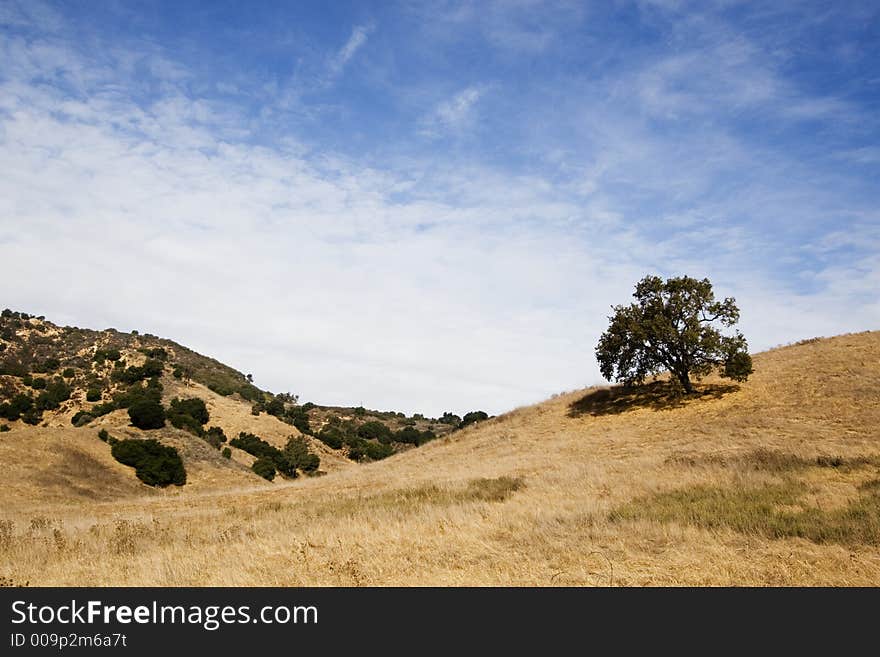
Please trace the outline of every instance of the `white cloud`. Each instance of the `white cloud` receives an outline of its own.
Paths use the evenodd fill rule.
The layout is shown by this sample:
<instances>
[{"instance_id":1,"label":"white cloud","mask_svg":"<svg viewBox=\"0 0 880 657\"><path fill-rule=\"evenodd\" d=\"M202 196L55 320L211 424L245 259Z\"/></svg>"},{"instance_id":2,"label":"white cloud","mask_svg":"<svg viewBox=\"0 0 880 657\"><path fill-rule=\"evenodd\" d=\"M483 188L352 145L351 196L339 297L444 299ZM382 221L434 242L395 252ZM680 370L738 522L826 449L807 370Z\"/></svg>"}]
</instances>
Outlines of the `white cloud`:
<instances>
[{"instance_id":1,"label":"white cloud","mask_svg":"<svg viewBox=\"0 0 880 657\"><path fill-rule=\"evenodd\" d=\"M345 44L336 54L331 61L330 66L331 73L338 76L358 50L366 44L369 35L375 27L371 24L355 25L348 40Z\"/></svg>"},{"instance_id":2,"label":"white cloud","mask_svg":"<svg viewBox=\"0 0 880 657\"><path fill-rule=\"evenodd\" d=\"M473 125L475 119L477 102L484 96L484 89L476 86L471 86L460 91L451 97L439 103L433 111L422 122L422 133L428 136L438 136L445 133L461 131Z\"/></svg>"}]
</instances>

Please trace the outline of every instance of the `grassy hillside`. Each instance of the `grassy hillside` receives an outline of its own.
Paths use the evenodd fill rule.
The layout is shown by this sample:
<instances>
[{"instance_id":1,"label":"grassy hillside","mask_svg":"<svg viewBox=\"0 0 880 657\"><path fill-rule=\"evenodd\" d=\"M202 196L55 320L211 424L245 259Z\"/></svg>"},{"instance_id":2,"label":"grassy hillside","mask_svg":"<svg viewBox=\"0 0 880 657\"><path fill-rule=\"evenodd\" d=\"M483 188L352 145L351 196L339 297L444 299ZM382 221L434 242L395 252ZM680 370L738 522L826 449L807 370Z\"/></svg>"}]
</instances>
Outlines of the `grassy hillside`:
<instances>
[{"instance_id":1,"label":"grassy hillside","mask_svg":"<svg viewBox=\"0 0 880 657\"><path fill-rule=\"evenodd\" d=\"M486 421L382 461L268 486L188 489L169 497L161 494L64 500L23 495L5 487L0 535L0 577L17 584L234 585L659 585L880 585L880 332L870 332L802 343L756 355L754 376L738 387L707 379L699 396L679 401L659 381L634 395L615 388L580 390ZM73 474L92 455L61 454L53 491L81 482ZM6 442L19 428L0 436L4 462L16 464L18 449ZM26 466L18 462L13 479L30 476ZM108 472L107 486L125 487Z\"/></svg>"},{"instance_id":2,"label":"grassy hillside","mask_svg":"<svg viewBox=\"0 0 880 657\"><path fill-rule=\"evenodd\" d=\"M95 440L101 430L107 441L154 438L178 451L190 474L185 485L195 490L264 483L251 469L257 459L254 451L235 442L243 431L282 451L290 438L304 438L309 451L320 458L317 474L383 458L447 434L458 428L461 418L434 420L400 413L300 404L295 394L272 394L253 385L251 377L176 343L153 335L57 326L44 318L5 309L0 315L0 431L5 435L0 450L24 469L9 487L34 499L47 498L57 489L59 499L114 499L124 494L144 494L132 473L111 457L111 445ZM202 399L207 416L204 422L194 422L191 417L168 417L164 427L152 428L133 426L129 411L144 400L161 404L168 415L178 400ZM90 476L73 483L61 475L71 463L88 459Z\"/></svg>"}]
</instances>

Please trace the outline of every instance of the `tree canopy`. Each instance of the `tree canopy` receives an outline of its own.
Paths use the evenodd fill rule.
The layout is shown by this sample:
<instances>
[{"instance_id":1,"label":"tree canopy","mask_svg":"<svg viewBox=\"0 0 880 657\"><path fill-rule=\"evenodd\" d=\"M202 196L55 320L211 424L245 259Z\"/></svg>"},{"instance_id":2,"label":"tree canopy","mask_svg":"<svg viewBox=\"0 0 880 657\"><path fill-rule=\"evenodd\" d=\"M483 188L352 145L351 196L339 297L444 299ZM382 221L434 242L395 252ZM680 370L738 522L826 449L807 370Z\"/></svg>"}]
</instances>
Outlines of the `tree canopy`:
<instances>
[{"instance_id":1,"label":"tree canopy","mask_svg":"<svg viewBox=\"0 0 880 657\"><path fill-rule=\"evenodd\" d=\"M693 392L692 378L696 380L719 368L721 376L744 382L752 371L752 362L745 337L737 330L730 336L723 335L721 329L731 327L739 321L740 312L733 297L716 302L710 281L706 279L699 280L685 276L663 280L656 276L647 276L635 285L635 304L614 306L608 329L603 333L596 348L596 355L602 375L607 379L634 385L642 383L650 375L668 370L688 393Z\"/></svg>"}]
</instances>

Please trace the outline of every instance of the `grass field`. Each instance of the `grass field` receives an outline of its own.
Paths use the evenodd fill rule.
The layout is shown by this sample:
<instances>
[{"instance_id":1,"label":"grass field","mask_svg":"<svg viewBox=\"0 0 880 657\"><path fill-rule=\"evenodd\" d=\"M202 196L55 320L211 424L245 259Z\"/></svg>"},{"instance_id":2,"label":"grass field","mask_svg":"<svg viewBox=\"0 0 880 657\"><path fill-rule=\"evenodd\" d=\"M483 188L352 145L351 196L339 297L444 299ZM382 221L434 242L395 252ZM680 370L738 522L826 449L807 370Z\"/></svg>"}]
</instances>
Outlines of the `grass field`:
<instances>
[{"instance_id":1,"label":"grass field","mask_svg":"<svg viewBox=\"0 0 880 657\"><path fill-rule=\"evenodd\" d=\"M523 408L374 464L338 468L322 477L258 485L246 474L221 480L193 474L196 485L166 492L149 490L101 452L107 448L92 436L64 428L29 430L19 424L0 436L5 481L0 494L0 578L7 585L784 585L880 585L880 331L795 344L755 356L755 375L737 387L712 378L701 385L702 395L684 400L674 397L661 380L636 394L610 388L564 393L536 406ZM36 461L24 460L26 440L33 446Z\"/></svg>"}]
</instances>

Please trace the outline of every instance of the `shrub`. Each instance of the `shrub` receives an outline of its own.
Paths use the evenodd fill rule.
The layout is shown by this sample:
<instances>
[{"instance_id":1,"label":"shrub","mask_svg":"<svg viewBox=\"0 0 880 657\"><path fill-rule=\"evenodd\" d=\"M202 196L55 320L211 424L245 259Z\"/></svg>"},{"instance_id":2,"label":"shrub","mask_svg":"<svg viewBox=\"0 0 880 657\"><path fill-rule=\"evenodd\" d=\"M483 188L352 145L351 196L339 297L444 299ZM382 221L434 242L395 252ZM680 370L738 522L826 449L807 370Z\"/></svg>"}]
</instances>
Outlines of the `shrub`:
<instances>
[{"instance_id":1,"label":"shrub","mask_svg":"<svg viewBox=\"0 0 880 657\"><path fill-rule=\"evenodd\" d=\"M310 420L307 411L305 411L303 407L292 407L286 411L285 416L288 422L298 429L302 433L309 435L313 434L310 424Z\"/></svg>"},{"instance_id":2,"label":"shrub","mask_svg":"<svg viewBox=\"0 0 880 657\"><path fill-rule=\"evenodd\" d=\"M36 378L26 377L23 382L30 387L36 390L46 390L48 383L45 378Z\"/></svg>"},{"instance_id":3,"label":"shrub","mask_svg":"<svg viewBox=\"0 0 880 657\"><path fill-rule=\"evenodd\" d=\"M75 376L75 372L74 368L68 367L63 370L62 375L65 378L70 379L68 378L72 378Z\"/></svg>"},{"instance_id":4,"label":"shrub","mask_svg":"<svg viewBox=\"0 0 880 657\"><path fill-rule=\"evenodd\" d=\"M231 455L232 453L230 448L228 447L224 447L221 453L222 457L227 459L231 459Z\"/></svg>"},{"instance_id":5,"label":"shrub","mask_svg":"<svg viewBox=\"0 0 880 657\"><path fill-rule=\"evenodd\" d=\"M227 385L223 383L216 382L212 382L208 384L208 388L217 394L223 396L227 396L231 395L235 391L232 387Z\"/></svg>"},{"instance_id":6,"label":"shrub","mask_svg":"<svg viewBox=\"0 0 880 657\"><path fill-rule=\"evenodd\" d=\"M368 443L361 439L355 438L348 446L348 456L351 460L360 461L366 457L366 452Z\"/></svg>"},{"instance_id":7,"label":"shrub","mask_svg":"<svg viewBox=\"0 0 880 657\"><path fill-rule=\"evenodd\" d=\"M437 437L431 430L420 431L413 427L405 427L394 434L394 439L399 442L416 445L417 446L425 443Z\"/></svg>"},{"instance_id":8,"label":"shrub","mask_svg":"<svg viewBox=\"0 0 880 657\"><path fill-rule=\"evenodd\" d=\"M280 418L285 414L285 406L283 401L276 397L265 404L263 410L269 414Z\"/></svg>"},{"instance_id":9,"label":"shrub","mask_svg":"<svg viewBox=\"0 0 880 657\"><path fill-rule=\"evenodd\" d=\"M116 403L112 402L106 402L101 404L97 404L90 409L90 413L95 417L100 417L106 415L117 409Z\"/></svg>"},{"instance_id":10,"label":"shrub","mask_svg":"<svg viewBox=\"0 0 880 657\"><path fill-rule=\"evenodd\" d=\"M275 480L276 469L273 461L270 458L260 457L252 464L251 468L254 473L269 481Z\"/></svg>"},{"instance_id":11,"label":"shrub","mask_svg":"<svg viewBox=\"0 0 880 657\"><path fill-rule=\"evenodd\" d=\"M337 426L326 426L318 433L317 438L333 449L340 449L344 443L344 434Z\"/></svg>"},{"instance_id":12,"label":"shrub","mask_svg":"<svg viewBox=\"0 0 880 657\"><path fill-rule=\"evenodd\" d=\"M0 417L13 421L20 419L21 415L32 409L34 401L29 394L19 393L14 396L11 401L0 405Z\"/></svg>"},{"instance_id":13,"label":"shrub","mask_svg":"<svg viewBox=\"0 0 880 657\"><path fill-rule=\"evenodd\" d=\"M8 432L11 430L9 426L5 424L1 424L3 425L0 425L0 432Z\"/></svg>"},{"instance_id":14,"label":"shrub","mask_svg":"<svg viewBox=\"0 0 880 657\"><path fill-rule=\"evenodd\" d=\"M89 402L95 402L100 400L102 396L102 391L98 388L89 388L86 393L86 400Z\"/></svg>"},{"instance_id":15,"label":"shrub","mask_svg":"<svg viewBox=\"0 0 880 657\"><path fill-rule=\"evenodd\" d=\"M377 440L383 443L390 443L392 439L392 432L390 428L382 422L376 421L370 421L361 425L357 430L358 437L367 440Z\"/></svg>"},{"instance_id":16,"label":"shrub","mask_svg":"<svg viewBox=\"0 0 880 657\"><path fill-rule=\"evenodd\" d=\"M141 400L131 405L128 409L128 413L132 423L135 427L146 430L161 428L165 426L165 414L164 409L160 403L150 400Z\"/></svg>"},{"instance_id":17,"label":"shrub","mask_svg":"<svg viewBox=\"0 0 880 657\"><path fill-rule=\"evenodd\" d=\"M97 349L93 357L93 359L96 363L101 364L108 360L111 361L119 361L121 357L121 354L119 350L114 348L109 348L107 349Z\"/></svg>"},{"instance_id":18,"label":"shrub","mask_svg":"<svg viewBox=\"0 0 880 657\"><path fill-rule=\"evenodd\" d=\"M21 420L30 425L35 425L39 424L42 420L43 411L35 407L32 407L26 411L21 414Z\"/></svg>"},{"instance_id":19,"label":"shrub","mask_svg":"<svg viewBox=\"0 0 880 657\"><path fill-rule=\"evenodd\" d=\"M56 371L60 366L60 360L56 358L47 358L42 364L38 365L35 369L36 372L44 373Z\"/></svg>"},{"instance_id":20,"label":"shrub","mask_svg":"<svg viewBox=\"0 0 880 657\"><path fill-rule=\"evenodd\" d=\"M75 427L80 427L84 426L95 419L93 415L86 411L80 409L71 419L71 424Z\"/></svg>"},{"instance_id":21,"label":"shrub","mask_svg":"<svg viewBox=\"0 0 880 657\"><path fill-rule=\"evenodd\" d=\"M140 401L148 401L161 402L161 397L163 388L159 380L154 378L149 380L146 385L139 383L134 384L114 395L113 402L116 408L126 408Z\"/></svg>"},{"instance_id":22,"label":"shrub","mask_svg":"<svg viewBox=\"0 0 880 657\"><path fill-rule=\"evenodd\" d=\"M40 410L52 410L56 409L60 406L61 402L66 401L70 398L72 391L71 387L62 379L59 378L47 384L46 389L37 398L35 404Z\"/></svg>"},{"instance_id":23,"label":"shrub","mask_svg":"<svg viewBox=\"0 0 880 657\"><path fill-rule=\"evenodd\" d=\"M167 350L161 347L156 347L154 348L140 348L138 351L144 354L149 358L163 361L167 360L169 354L168 354Z\"/></svg>"},{"instance_id":24,"label":"shrub","mask_svg":"<svg viewBox=\"0 0 880 657\"><path fill-rule=\"evenodd\" d=\"M98 438L104 442L108 442L110 436L107 430L102 428L98 433Z\"/></svg>"},{"instance_id":25,"label":"shrub","mask_svg":"<svg viewBox=\"0 0 880 657\"><path fill-rule=\"evenodd\" d=\"M231 440L229 444L234 447L238 448L258 458L263 457L269 458L275 461L280 460L282 457L280 450L253 434L245 432L240 432L239 437Z\"/></svg>"},{"instance_id":26,"label":"shrub","mask_svg":"<svg viewBox=\"0 0 880 657\"><path fill-rule=\"evenodd\" d=\"M180 399L174 398L171 402L168 414L168 418L173 426L177 428L181 428L200 436L204 433L203 425L209 420L209 414L204 401L199 398Z\"/></svg>"},{"instance_id":27,"label":"shrub","mask_svg":"<svg viewBox=\"0 0 880 657\"><path fill-rule=\"evenodd\" d=\"M161 360L154 359L148 359L142 366L132 366L124 369L120 368L115 369L112 375L113 380L131 384L148 379L161 376L164 370L164 366Z\"/></svg>"},{"instance_id":28,"label":"shrub","mask_svg":"<svg viewBox=\"0 0 880 657\"><path fill-rule=\"evenodd\" d=\"M320 463L319 457L309 451L308 444L304 438L300 437L290 437L283 451L284 456L287 462L288 471L295 473L296 469L306 472L316 471Z\"/></svg>"},{"instance_id":29,"label":"shrub","mask_svg":"<svg viewBox=\"0 0 880 657\"><path fill-rule=\"evenodd\" d=\"M473 411L465 414L460 423L460 428L463 428L471 424L482 421L488 419L488 414L482 411Z\"/></svg>"},{"instance_id":30,"label":"shrub","mask_svg":"<svg viewBox=\"0 0 880 657\"><path fill-rule=\"evenodd\" d=\"M154 439L139 440L135 439L124 439L116 442L111 448L111 453L117 461L135 468L137 477L146 484L153 486L182 485L186 483L186 472L182 461L176 449L162 444Z\"/></svg>"},{"instance_id":31,"label":"shrub","mask_svg":"<svg viewBox=\"0 0 880 657\"><path fill-rule=\"evenodd\" d=\"M214 426L212 426L204 433L203 438L210 444L216 448L220 448L221 444L226 442L227 438L222 428Z\"/></svg>"},{"instance_id":32,"label":"shrub","mask_svg":"<svg viewBox=\"0 0 880 657\"><path fill-rule=\"evenodd\" d=\"M372 460L380 460L388 457L392 455L394 451L391 445L382 443L366 442L363 448L365 455Z\"/></svg>"},{"instance_id":33,"label":"shrub","mask_svg":"<svg viewBox=\"0 0 880 657\"><path fill-rule=\"evenodd\" d=\"M441 423L450 425L458 427L462 421L460 417L450 412L445 412L442 417L437 420Z\"/></svg>"}]
</instances>

